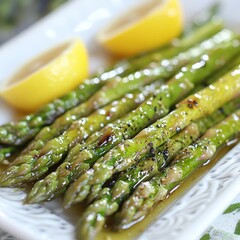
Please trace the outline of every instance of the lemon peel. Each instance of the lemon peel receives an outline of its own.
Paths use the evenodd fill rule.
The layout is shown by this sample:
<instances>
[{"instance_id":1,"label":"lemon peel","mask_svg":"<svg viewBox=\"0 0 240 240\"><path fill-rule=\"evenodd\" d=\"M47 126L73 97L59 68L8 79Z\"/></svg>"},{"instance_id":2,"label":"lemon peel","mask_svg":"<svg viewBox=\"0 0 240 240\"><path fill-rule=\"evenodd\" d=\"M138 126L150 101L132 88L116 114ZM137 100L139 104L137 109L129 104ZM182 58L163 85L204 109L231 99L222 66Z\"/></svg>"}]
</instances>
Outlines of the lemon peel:
<instances>
[{"instance_id":1,"label":"lemon peel","mask_svg":"<svg viewBox=\"0 0 240 240\"><path fill-rule=\"evenodd\" d=\"M131 56L138 53L150 50L168 43L172 39L178 36L182 32L183 24L181 7L179 1L180 0L151 0L146 4L133 8L117 18L109 25L98 34L97 38L102 45L112 53L118 56L125 57Z\"/></svg>"},{"instance_id":2,"label":"lemon peel","mask_svg":"<svg viewBox=\"0 0 240 240\"><path fill-rule=\"evenodd\" d=\"M61 45L48 51L31 61L18 71L13 77L6 81L0 91L0 96L11 105L20 110L26 112L33 112L45 104L73 89L79 85L88 75L88 56L87 51L83 43L78 38L72 41Z\"/></svg>"}]
</instances>

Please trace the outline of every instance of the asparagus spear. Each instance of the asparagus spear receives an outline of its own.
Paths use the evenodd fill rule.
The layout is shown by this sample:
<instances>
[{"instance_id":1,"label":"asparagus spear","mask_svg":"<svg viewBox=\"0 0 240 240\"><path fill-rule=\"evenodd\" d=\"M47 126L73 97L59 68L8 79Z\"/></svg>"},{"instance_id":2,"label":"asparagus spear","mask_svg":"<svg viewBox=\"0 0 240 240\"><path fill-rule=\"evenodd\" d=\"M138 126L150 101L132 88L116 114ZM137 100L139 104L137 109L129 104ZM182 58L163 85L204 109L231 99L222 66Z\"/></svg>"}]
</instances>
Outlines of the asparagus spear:
<instances>
[{"instance_id":1,"label":"asparagus spear","mask_svg":"<svg viewBox=\"0 0 240 240\"><path fill-rule=\"evenodd\" d=\"M0 143L1 141L1 135L4 139L5 143L10 143L9 138L15 141L14 145L20 145L24 143L34 136L35 136L42 126L51 123L56 116L60 115L60 112L65 111L68 105L67 109L70 108L74 98L78 97L77 102L82 96L84 100L89 95L85 96L85 93L90 94L97 89L103 85L97 78L84 82L87 84L79 86L78 92L76 91L70 93L61 99L58 99L52 103L49 104L41 110L37 114L28 116L24 119L17 123L12 122L1 127L0 128ZM211 22L211 23L199 29L196 33L194 37L190 35L182 40L177 48L168 49L162 52L161 55L158 51L158 55L152 54L152 59L157 60L161 59L161 57L171 56L178 52L182 49L186 49L188 46L192 45L194 41L198 41L204 36L212 35L215 32L221 28L221 24L218 22ZM42 147L48 139L48 136L54 135L54 131L50 128L47 127L38 135L37 140L30 144L26 151L30 151L32 149L38 149ZM74 111L69 112L65 117L66 122L63 117L58 120L63 125L72 118L76 118L76 112L83 112L87 109L92 109L87 107L89 106L84 105ZM15 150L18 148L12 147L5 150L5 155L11 154L13 149ZM107 79L110 73L112 77L112 72L107 73L101 75L103 79ZM132 61L132 65L140 66L143 62L136 62ZM92 88L92 83L100 85ZM59 124L56 124L55 130L59 128ZM99 95L91 100L94 102ZM84 91L84 95L80 95L81 91ZM119 66L116 65L115 69L119 69ZM151 58L145 58L150 61L151 61ZM88 111L85 111L85 115L87 115ZM67 128L68 124L64 127ZM89 86L88 83L89 82L91 83ZM63 102L65 105L63 108ZM39 127L35 126L39 125ZM101 101L101 95L100 98Z\"/></svg>"},{"instance_id":2,"label":"asparagus spear","mask_svg":"<svg viewBox=\"0 0 240 240\"><path fill-rule=\"evenodd\" d=\"M32 114L27 116L18 122L12 122L5 124L0 127L0 142L4 144L15 145L21 145L25 143L34 137L40 130L44 125L48 125L53 122L55 118L63 113L67 110L72 108L82 102L89 98L92 94L98 90L103 86L104 82L97 78L92 79L88 80L81 84L74 90L65 95L64 97L57 99L43 107L40 111L35 114Z\"/></svg>"},{"instance_id":3,"label":"asparagus spear","mask_svg":"<svg viewBox=\"0 0 240 240\"><path fill-rule=\"evenodd\" d=\"M98 108L105 105L114 100L118 99L119 97L132 90L153 82L160 79L166 79L170 77L178 70L184 65L188 62L201 55L207 49L211 49L217 44L230 40L235 36L231 31L227 30L223 30L209 39L200 44L195 47L188 50L174 57L167 60L165 59L157 63L152 65L148 68L131 74L126 77L122 78L111 79L108 83L104 85L102 89L96 93L86 102L72 109L56 120L53 125L47 127L40 132L33 143L27 148L27 152L30 149L39 149L39 146L43 147L47 141L55 137L64 130L69 127L72 121L80 118L86 116Z\"/></svg>"},{"instance_id":4,"label":"asparagus spear","mask_svg":"<svg viewBox=\"0 0 240 240\"><path fill-rule=\"evenodd\" d=\"M211 127L218 122L222 120L231 113L235 110L240 107L240 99L236 99L226 104L222 107L209 116L205 117L194 122L190 124L184 129L182 131L171 138L164 144L156 149L156 151L150 153L140 161L140 163L134 166L126 171L121 173L121 176L117 182L121 182L120 184L123 184L125 190L120 188L118 183L116 187L122 190L118 191L123 195L118 194L118 198L123 199L125 195L123 194L128 194L131 189L136 186L140 183L149 175L153 176L154 172L148 173L146 169L142 166L142 162L146 162L150 157L150 162L153 159L157 169L159 170L163 168L170 163L170 162L176 155L181 149L189 145L193 142L197 140L207 129ZM98 191L92 191L88 198L88 202L91 202L98 197L97 195ZM114 192L114 190L111 191Z\"/></svg>"},{"instance_id":5,"label":"asparagus spear","mask_svg":"<svg viewBox=\"0 0 240 240\"><path fill-rule=\"evenodd\" d=\"M53 124L42 129L36 137L28 146L25 150L23 155L24 157L26 152L30 156L35 156L35 151L40 149L50 140L60 135L70 126L72 122L82 117L86 117L87 116L99 108L117 99L132 90L139 88L144 85L149 84L155 80L157 80L157 77L147 71L148 72L139 72L135 75L133 74L128 77L124 78L112 79L107 83L87 101L72 109L67 112L58 118ZM165 71L161 76L166 78L171 75L170 71ZM149 76L145 79L141 79L148 75L152 75L149 78ZM22 162L22 155L20 158L20 162Z\"/></svg>"},{"instance_id":6,"label":"asparagus spear","mask_svg":"<svg viewBox=\"0 0 240 240\"><path fill-rule=\"evenodd\" d=\"M143 130L136 136L132 139L127 140L115 147L95 163L92 169L90 169L76 180L68 189L65 195L65 206L71 206L72 202L81 201L85 199L91 188L100 190L102 185L116 173L123 171L130 167L140 159L150 152L154 150L165 142L179 131L184 128L192 122L206 115L210 114L222 105L240 94L240 66L237 66L229 73L210 86L190 96L179 104L177 109L173 111L165 117L157 121L153 124Z\"/></svg>"},{"instance_id":7,"label":"asparagus spear","mask_svg":"<svg viewBox=\"0 0 240 240\"><path fill-rule=\"evenodd\" d=\"M72 121L80 116L91 112L95 108L104 103L105 105L112 97L112 100L116 98L115 89L109 88L113 85L110 85L107 92L103 91L99 92L100 98L98 102L94 96L87 102L65 114L57 120L51 127L47 127L42 130L35 139L17 159L13 162L13 166L6 171L8 179L12 179L8 184L13 185L38 178L40 176L48 170L48 169L54 162L44 158L44 157L37 161L38 157L38 150L44 146L48 140L52 138L60 131L63 126L68 126ZM166 60L162 61L161 66L152 69L153 75L160 77L160 76L165 77L169 76L173 70L180 67L184 63L199 55L207 49L214 49L215 43L219 44L234 39L234 34L227 30L223 30L210 39L191 49L166 62ZM171 81L170 86L162 88L162 95L157 95L158 98L154 98L154 102L146 102L145 107L152 116L149 121L156 119L155 114L160 108L159 115L164 114L168 111L164 109L169 107L169 99L168 95L171 96L171 101L175 102L179 98L178 93L182 91L185 93L192 87L192 83L188 84L188 80L182 79L183 82L178 83L178 79L182 78L178 76L175 81ZM133 78L121 79L117 85L122 93L128 89L139 87L139 85L146 84L154 80L150 77L140 80L142 75L137 73L134 74ZM140 122L137 118L138 123L136 129L131 128L131 130L136 132L137 129L141 130L141 126ZM206 60L202 59L196 70L194 66L193 72L197 70ZM144 118L144 111L140 107L141 118ZM17 168L22 169L19 176L16 170ZM144 70L144 75L149 75L149 71ZM140 119L143 123L143 127L147 126L142 119ZM230 48L234 48L234 46L228 43ZM155 102L156 108L151 109ZM22 171L24 173L24 177L20 175ZM197 82L198 76L197 78L192 80ZM14 180L11 178L12 174L13 172ZM210 70L205 66L206 73L208 72L206 69ZM150 116L145 116L148 120ZM159 104L160 100L163 105ZM168 66L172 66L170 70ZM187 89L183 89L184 86ZM152 103L152 106L148 105ZM81 106L85 106L82 109ZM202 74L204 75L204 70Z\"/></svg>"},{"instance_id":8,"label":"asparagus spear","mask_svg":"<svg viewBox=\"0 0 240 240\"><path fill-rule=\"evenodd\" d=\"M145 65L153 61L159 61L164 58L171 57L176 54L207 38L221 30L222 26L222 23L218 21L211 21L210 23L201 27L181 40L177 47L170 47L161 52L160 51L143 56L139 59L127 60L115 65L110 69L102 73L99 73L95 78L94 76L89 80L85 80L85 82L81 84L74 90L66 94L66 95L51 102L38 111L37 113L29 115L17 122L12 122L5 124L0 127L0 143L11 145L21 145L27 142L31 139L45 126L50 124L59 116L68 110L87 100L90 96L100 89L105 83L105 81L120 74L124 75L128 72L129 73L134 70L142 68Z\"/></svg>"},{"instance_id":9,"label":"asparagus spear","mask_svg":"<svg viewBox=\"0 0 240 240\"><path fill-rule=\"evenodd\" d=\"M224 68L220 69L208 78L206 82L208 85L211 84L231 70L236 66L239 64L240 64L240 56L237 56L235 57L224 66Z\"/></svg>"},{"instance_id":10,"label":"asparagus spear","mask_svg":"<svg viewBox=\"0 0 240 240\"><path fill-rule=\"evenodd\" d=\"M87 117L78 120L73 122L69 128L61 135L53 139L46 143L44 147L38 151L35 150L35 158L39 158L39 161L43 161L43 157L46 162L57 162L61 160L69 150L71 148L76 144L84 140L92 133L102 128L107 124L119 118L123 115L134 109L138 106L152 94L157 94L162 83L160 81L155 83L147 86L141 90L135 90L130 93L126 94L124 97L117 101L113 101L113 102L98 110Z\"/></svg>"},{"instance_id":11,"label":"asparagus spear","mask_svg":"<svg viewBox=\"0 0 240 240\"><path fill-rule=\"evenodd\" d=\"M118 229L126 228L128 224L138 219L143 219L156 203L163 199L176 187L190 175L194 173L197 169L211 159L219 148L235 134L240 131L240 110L238 110L220 123L208 130L201 139L194 144L189 146L182 150L169 167L168 167L161 173L146 182L142 182L137 188L129 199L124 203L120 212L115 218L117 224L114 226Z\"/></svg>"},{"instance_id":12,"label":"asparagus spear","mask_svg":"<svg viewBox=\"0 0 240 240\"><path fill-rule=\"evenodd\" d=\"M135 60L140 57L144 55L145 56L149 54L150 53L158 52L169 48L178 46L179 48L179 44L184 47L185 44L188 44L189 39L191 42L191 36L194 31L194 36L198 38L203 40L202 36L206 36L206 32L209 32L208 37L209 37L217 32L217 28L220 30L222 23L220 22L222 22L217 16L217 15L219 8L220 3L216 3L211 6L207 9L204 9L204 11L201 11L186 25L181 37L176 39L173 39L168 45L164 46L159 49L158 48L145 53L140 53L140 55L135 56L130 59L124 60L123 60L118 63L120 66L125 64L126 62L130 61L133 66L136 63ZM213 27L213 25L218 25L218 27ZM212 34L210 30L212 28Z\"/></svg>"},{"instance_id":13,"label":"asparagus spear","mask_svg":"<svg viewBox=\"0 0 240 240\"><path fill-rule=\"evenodd\" d=\"M148 65L149 63L154 62L159 62L159 60L165 58L169 58L180 53L181 52L186 50L190 47L197 43L202 41L209 37L210 37L220 31L222 27L222 22L216 19L210 21L206 24L198 28L198 27L190 33L186 34L183 38L178 39L174 39L169 46L168 46L163 49L158 50L154 50L151 54L147 54L141 57L134 58L131 60L124 61L119 62L122 69L125 65L125 69L124 74L129 73L133 72L142 68ZM197 40L193 45L193 35ZM131 66L129 69L129 61ZM121 74L120 72L120 76L125 76Z\"/></svg>"},{"instance_id":14,"label":"asparagus spear","mask_svg":"<svg viewBox=\"0 0 240 240\"><path fill-rule=\"evenodd\" d=\"M46 127L37 135L35 139L28 147L26 151L29 151L33 149L38 149L44 146L46 142L57 136L67 129L73 121L86 116L90 114L97 109L117 99L122 96L126 93L134 89L138 88L142 86L150 83L160 78L166 78L170 77L173 73L169 69L159 66L158 71L154 71L151 69L147 69L143 71L137 72L128 76L124 78L111 79L104 85L100 91L96 92L89 100L70 110L64 114L53 123L53 125ZM172 67L176 70L180 67L185 64L186 60L187 59L181 58L179 64Z\"/></svg>"},{"instance_id":15,"label":"asparagus spear","mask_svg":"<svg viewBox=\"0 0 240 240\"><path fill-rule=\"evenodd\" d=\"M85 161L78 160L82 155L80 154L75 161L71 161L71 163L66 162L58 168L56 172L51 173L45 180L42 180L35 185L34 189L30 194L27 201L31 202L36 200L43 201L45 198L49 200L64 191L69 183L71 182L85 170L90 167L93 158L103 154L106 149L120 142L124 138L133 136L138 132L149 124L158 117L165 115L169 110L170 106L177 102L181 97L186 96L189 91L191 91L198 82L203 80L208 74L222 66L228 59L232 57L232 54L236 54L236 49L230 44L226 44L219 49L214 50L208 55L210 56L205 55L198 61L185 67L182 72L178 73L166 86L163 86L159 93L151 99L147 99L140 107L126 117L119 123L115 124L115 131L120 132L114 136L120 136L112 141L101 149L101 146L98 149L94 148L93 151L89 150L84 149L83 153ZM60 142L57 137L56 142L50 141L39 153L40 157L33 165L29 181L39 176L39 172L42 174L46 171L48 167L60 159L56 156L63 154L63 151L68 150L67 148L69 141L73 141L77 136L71 137L67 136L67 140L63 141L63 138ZM216 59L218 59L221 57L220 65L216 64ZM113 135L114 128L112 128L111 138ZM96 147L100 145L98 139ZM224 52L228 53L222 58ZM99 153L93 156L93 152ZM70 168L70 174L67 174ZM71 130L69 134L73 134ZM106 139L104 135L102 139ZM74 132L79 133L76 130ZM53 149L59 149L56 151Z\"/></svg>"},{"instance_id":16,"label":"asparagus spear","mask_svg":"<svg viewBox=\"0 0 240 240\"><path fill-rule=\"evenodd\" d=\"M87 208L81 217L80 238L87 239L93 239L96 235L104 226L107 216L111 215L118 211L120 204L128 197L139 182L145 181L154 176L162 166L163 161L162 152L161 154L152 159L144 160L130 170L118 179L112 189L105 188L100 192L100 197L89 206ZM194 142L199 136L199 130L204 132L208 129L204 124L210 120L209 126L218 121L208 117L201 123L196 121L196 125L192 124L190 125L177 135L171 140L172 148L171 146L172 153L172 157L177 154L180 149L178 146L180 140L186 146L193 141L191 138L194 138ZM233 130L240 129L240 123L236 123L235 115L230 117L224 122L214 128L214 130L219 129L226 130L226 124L233 124L230 135L229 133L221 139L223 143L229 137L234 134ZM133 210L134 206L128 205L126 209L127 219L129 215L133 212L137 215L135 211L139 209L139 206ZM140 200L139 191L138 195L134 194L138 201L144 200L146 199L144 195ZM120 219L125 222L125 217L123 214ZM141 205L140 212L144 209L145 205ZM133 218L131 222L127 221L128 224L137 219ZM216 115L220 114L220 118L223 114L215 112ZM169 146L164 144L162 149ZM133 200L131 196L129 201ZM127 211L130 207L130 213ZM239 112L239 118L240 116L240 110ZM172 175L168 176L172 178Z\"/></svg>"}]
</instances>

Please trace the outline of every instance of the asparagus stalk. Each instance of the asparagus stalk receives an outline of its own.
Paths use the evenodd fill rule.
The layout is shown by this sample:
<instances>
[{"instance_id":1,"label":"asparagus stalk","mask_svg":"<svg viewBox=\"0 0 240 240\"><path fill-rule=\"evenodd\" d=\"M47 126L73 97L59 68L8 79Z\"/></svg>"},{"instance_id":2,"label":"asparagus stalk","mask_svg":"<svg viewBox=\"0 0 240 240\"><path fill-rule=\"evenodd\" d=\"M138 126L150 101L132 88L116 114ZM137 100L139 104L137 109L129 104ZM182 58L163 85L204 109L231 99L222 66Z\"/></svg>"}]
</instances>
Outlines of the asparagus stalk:
<instances>
[{"instance_id":1,"label":"asparagus stalk","mask_svg":"<svg viewBox=\"0 0 240 240\"><path fill-rule=\"evenodd\" d=\"M208 33L209 31L208 37L209 37L217 32L217 28L220 30L222 23L220 22L222 22L217 16L217 15L219 8L220 3L216 3L211 6L203 11L200 12L186 25L181 37L176 39L173 39L168 45L164 46L159 49L155 49L145 53L140 53L142 54L132 57L131 59L123 60L118 63L120 66L125 64L127 62L125 61L130 61L133 66L132 62L137 63L135 60L140 57L144 55L144 56L149 54L150 53L156 52L160 50L162 51L163 50L178 46L179 48L179 44L184 47L184 45L188 43L189 39L191 42L191 36L194 31L194 36L200 39L204 40L201 35L205 36L207 31ZM219 27L213 27L214 25ZM212 28L212 34L210 30ZM184 43L182 45L182 42L186 42Z\"/></svg>"},{"instance_id":2,"label":"asparagus stalk","mask_svg":"<svg viewBox=\"0 0 240 240\"><path fill-rule=\"evenodd\" d=\"M120 174L112 188L107 187L101 190L96 201L89 206L88 207L82 216L84 228L84 232L96 234L104 226L107 216L114 214L118 210L120 205L142 181L145 181L157 174L160 170L172 160L180 150L195 141L210 127L222 120L240 106L240 99L236 100L226 104L212 114L195 122L190 124L186 128L169 140L154 153L151 153L151 156L143 159L135 166ZM92 221L88 221L90 215ZM100 214L102 218L98 218ZM92 234L90 239L93 239ZM84 233L85 237L88 239Z\"/></svg>"},{"instance_id":3,"label":"asparagus stalk","mask_svg":"<svg viewBox=\"0 0 240 240\"><path fill-rule=\"evenodd\" d=\"M231 31L227 30L223 30L211 38L196 46L174 57L167 60L165 59L143 70L134 73L127 76L123 78L118 78L109 80L107 84L105 84L101 90L96 93L86 102L72 109L63 115L55 121L53 125L45 128L38 134L35 140L30 145L26 150L37 149L44 146L46 142L55 137L60 133L69 127L71 123L75 120L88 115L98 108L103 106L117 99L133 89L137 89L142 86L149 84L157 80L162 79L166 79L170 77L178 70L184 65L195 58L201 55L206 49L210 49L215 47L216 45L233 39L234 35Z\"/></svg>"},{"instance_id":4,"label":"asparagus stalk","mask_svg":"<svg viewBox=\"0 0 240 240\"><path fill-rule=\"evenodd\" d=\"M198 27L190 33L186 34L183 38L179 39L174 39L169 46L168 46L163 49L158 50L154 50L150 55L148 54L142 57L133 58L130 62L131 68L129 68L129 60L125 61L121 61L120 64L121 67L125 66L125 70L124 73L130 73L140 69L148 65L149 63L156 62L164 58L169 58L174 56L194 45L193 42L193 37L199 40L195 42L195 44L200 42L213 35L220 31L222 27L222 22L216 19L210 21L206 24L198 28ZM198 25L196 22L196 26ZM122 74L119 75L122 76Z\"/></svg>"},{"instance_id":5,"label":"asparagus stalk","mask_svg":"<svg viewBox=\"0 0 240 240\"><path fill-rule=\"evenodd\" d=\"M71 206L72 202L81 201L86 198L91 188L96 192L96 189L100 190L104 183L113 176L113 174L123 171L130 167L147 154L153 151L182 129L184 128L192 122L206 115L210 114L222 105L240 94L240 66L237 66L236 68L213 84L195 94L190 96L179 104L177 109L173 111L165 117L157 121L153 124L143 130L136 136L132 139L127 140L115 147L95 163L91 169L77 179L68 189L65 195L65 206Z\"/></svg>"},{"instance_id":6,"label":"asparagus stalk","mask_svg":"<svg viewBox=\"0 0 240 240\"><path fill-rule=\"evenodd\" d=\"M118 123L116 124L115 131L119 133L114 135L116 136L122 135L120 137L116 138L107 145L107 148L117 144L124 138L133 136L142 129L159 117L163 116L168 112L170 107L194 88L195 85L213 71L217 69L236 53L236 49L230 44L225 44L225 46L215 50L208 55L210 56L205 55L196 62L185 67L182 72L178 73L166 86L163 86L159 93L151 99L147 99L141 106ZM27 201L33 203L33 199L41 201L48 199L49 200L63 192L69 183L71 182L85 170L90 167L93 159L100 155L98 154L93 157L93 151L99 153L102 155L106 150L106 146L101 150L101 146L97 149L92 150L86 149L83 152L85 162L79 159L82 155L80 154L75 161L71 161L71 163L66 162L59 167L56 172L51 173L46 179L42 180L35 185L33 190L30 194ZM42 175L48 168L60 159L56 156L63 154L63 150L68 150L66 146L69 144L69 140L72 141L77 137L75 135L73 138L68 135L67 140L64 141L57 138L55 142L51 141L40 152L40 157L34 164L32 168L30 181L35 177L39 177L39 171ZM222 61L218 61L220 65L216 64L216 59L223 56L223 52L227 52L222 59ZM103 139L108 139L104 137L99 141L98 139L96 146L102 145ZM114 128L112 128L111 135L112 139L114 137L113 132ZM68 167L72 171L68 174ZM74 132L79 133L76 129ZM70 132L72 135L72 128ZM59 149L56 151L53 149Z\"/></svg>"},{"instance_id":7,"label":"asparagus stalk","mask_svg":"<svg viewBox=\"0 0 240 240\"><path fill-rule=\"evenodd\" d=\"M40 131L43 126L51 124L55 119L66 111L72 108L88 99L89 97L103 86L104 82L97 78L92 78L94 79L86 80L75 89L64 96L51 102L34 114L28 115L24 118L18 122L12 122L5 124L0 127L0 142L4 144L13 145L21 145L25 143L31 139Z\"/></svg>"},{"instance_id":8,"label":"asparagus stalk","mask_svg":"<svg viewBox=\"0 0 240 240\"><path fill-rule=\"evenodd\" d=\"M132 191L140 182L145 181L154 176L161 168L164 161L163 155L160 151L160 155L158 155L153 159L144 160L128 171L119 178L115 184L112 189L104 188L100 193L100 197L87 208L81 218L80 236L84 239L93 239L97 233L101 230L105 223L106 217L113 214L118 211L120 205L124 200L128 198ZM169 145L171 150L171 158L176 155L182 146L187 146L197 139L199 136L201 131L205 131L208 127L203 123L208 123L208 116L206 119L197 121L196 124L191 124L187 127L181 132L173 137L168 143L167 146L165 143L160 149L169 151ZM213 114L212 118L220 114L220 118L225 115L218 111ZM218 120L210 118L210 125ZM235 126L232 128L236 130L236 123L234 122ZM181 146L179 149L179 141ZM127 224L131 223L128 220ZM200 129L202 125L203 129ZM142 206L143 210L145 208ZM132 210L130 207L130 211Z\"/></svg>"},{"instance_id":9,"label":"asparagus stalk","mask_svg":"<svg viewBox=\"0 0 240 240\"><path fill-rule=\"evenodd\" d=\"M235 57L224 66L224 68L220 69L208 78L206 82L208 85L211 84L231 70L236 66L239 64L240 64L240 56L237 56Z\"/></svg>"},{"instance_id":10,"label":"asparagus stalk","mask_svg":"<svg viewBox=\"0 0 240 240\"><path fill-rule=\"evenodd\" d=\"M161 80L154 83L138 90L133 90L132 93L127 93L124 97L119 100L116 100L101 108L91 114L87 117L81 118L77 120L73 121L69 128L65 131L59 136L49 141L44 141L51 130L48 127L44 129L40 133L36 138L24 151L15 161L14 164L18 165L24 163L28 163L24 160L30 161L30 156L33 164L36 159L43 157L50 158L51 161L51 156L54 156L54 153L60 157L64 155L68 150L71 147L78 142L80 142L85 139L93 132L103 127L108 123L120 117L125 114L129 111L134 109L150 95L155 94L159 91L159 88L162 84ZM58 119L53 125L57 130ZM69 117L74 116L70 114ZM45 136L39 136L45 134ZM41 148L44 143L45 145ZM143 91L141 94L141 89Z\"/></svg>"},{"instance_id":11,"label":"asparagus stalk","mask_svg":"<svg viewBox=\"0 0 240 240\"><path fill-rule=\"evenodd\" d=\"M13 166L6 171L8 181L3 185L8 184L13 185L18 184L35 179L39 177L48 170L48 168L54 164L54 161L49 161L43 156L38 162L38 150L44 146L48 140L53 138L61 129L64 125L66 127L81 115L85 115L91 112L91 110L107 103L107 102L116 98L116 90L110 83L110 86L105 84L104 89L107 85L109 91L103 91L99 92L100 98L98 102L94 96L89 101L63 115L51 126L43 129L36 138L17 159L13 162ZM233 32L226 30L224 30L197 46L183 53L182 53L166 62L166 60L162 61L160 65L152 70L154 78L150 77L144 79L139 72L134 74L133 78L120 79L118 83L114 82L120 90L121 93L127 92L127 89L135 88L153 81L157 77L166 77L172 74L173 70L179 68L181 65L199 55L207 49L214 49L215 44L230 42L226 44L230 49L235 49L230 40L235 39ZM179 93L185 94L187 92L192 89L193 85L192 83L176 75L176 81L170 81L169 85L163 87L161 95L158 94L152 101L147 101L144 106L151 117L145 113L142 105L140 109L140 117L134 112L137 122L135 130L129 126L128 129L137 133L137 130L147 126L144 119L151 119L147 121L150 122L157 118L162 116L168 112L170 102L175 103L178 98L179 100ZM210 59L201 59L200 65L194 66L192 70L194 72L204 66L204 71L202 71L202 76L212 70L212 67L205 66L204 61L208 61ZM200 80L197 74L192 74L189 70L189 75L195 75L196 79L192 78L193 83ZM145 69L143 72L146 77L150 72ZM231 51L227 58L233 55L232 50ZM16 169L21 169L20 173ZM23 172L25 176L21 176ZM218 51L222 51L219 48ZM153 107L154 103L156 107ZM81 106L85 106L82 109Z\"/></svg>"},{"instance_id":12,"label":"asparagus stalk","mask_svg":"<svg viewBox=\"0 0 240 240\"><path fill-rule=\"evenodd\" d=\"M211 159L220 147L234 135L240 131L240 110L238 110L220 123L208 130L201 139L194 144L189 146L182 150L172 163L162 172L147 182L142 182L137 188L128 200L125 201L119 214L116 215L115 219L117 224L114 226L118 229L126 228L128 224L136 220L144 218L156 203L162 200L176 187L183 181L192 174L201 166Z\"/></svg>"},{"instance_id":13,"label":"asparagus stalk","mask_svg":"<svg viewBox=\"0 0 240 240\"><path fill-rule=\"evenodd\" d=\"M41 149L39 151L35 150L35 158L36 158L43 163L40 164L44 165L43 160L47 162L53 162L52 163L60 161L73 146L89 137L90 134L102 128L107 124L117 119L126 114L130 111L134 109L138 106L152 94L157 94L162 83L160 82L155 83L147 86L141 90L135 90L130 93L126 94L124 97L117 101L113 101L113 102L98 110L87 117L78 120L73 122L69 128L61 135L47 142L45 146ZM29 154L26 155L29 156Z\"/></svg>"},{"instance_id":14,"label":"asparagus stalk","mask_svg":"<svg viewBox=\"0 0 240 240\"><path fill-rule=\"evenodd\" d=\"M169 164L171 161L182 148L186 147L191 144L199 138L206 130L225 118L227 116L235 110L240 107L240 99L235 99L222 107L209 116L200 119L190 124L184 129L182 131L171 138L164 144L157 148L155 152L151 152L145 157L136 165L126 171L121 173L121 176L115 185L119 191L118 198L122 199L128 196L129 192L143 181L149 175L153 176L155 171L147 172L142 162L147 162L150 157L150 164L153 159L155 167L151 168L160 170ZM88 198L88 202L92 202L94 199L98 198L97 192L92 191ZM125 189L121 188L120 183ZM111 191L114 193L114 189ZM114 194L113 197L115 199Z\"/></svg>"},{"instance_id":15,"label":"asparagus stalk","mask_svg":"<svg viewBox=\"0 0 240 240\"><path fill-rule=\"evenodd\" d=\"M90 114L97 109L117 99L122 96L126 93L134 89L136 89L144 85L149 84L160 78L165 79L169 77L173 74L171 70L165 68L160 64L156 70L151 69L151 68L140 71L123 78L118 78L109 80L106 84L87 101L72 109L67 112L60 117L50 126L46 127L38 134L34 140L28 147L25 151L29 151L33 149L38 149L44 146L46 142L56 137L69 127L73 121L86 116ZM182 58L176 57L171 59L169 64L173 67L173 71L178 69L188 61L185 57ZM179 59L179 63L172 62L175 58L175 61Z\"/></svg>"},{"instance_id":16,"label":"asparagus stalk","mask_svg":"<svg viewBox=\"0 0 240 240\"><path fill-rule=\"evenodd\" d=\"M93 94L99 90L105 83L105 81L118 75L121 74L123 75L137 69L141 69L145 64L149 64L153 61L159 61L164 58L171 57L184 50L220 31L222 27L222 23L218 21L211 21L210 23L201 27L181 40L177 47L170 47L161 52L160 50L156 53L150 53L138 59L131 60L127 60L115 65L110 69L102 73L99 73L97 76L85 81L74 90L66 94L66 95L51 102L39 110L37 113L28 115L24 118L17 122L11 122L0 126L0 143L11 145L20 145L24 144L30 140L45 126L50 124L59 116L68 110L75 107L89 98Z\"/></svg>"}]
</instances>

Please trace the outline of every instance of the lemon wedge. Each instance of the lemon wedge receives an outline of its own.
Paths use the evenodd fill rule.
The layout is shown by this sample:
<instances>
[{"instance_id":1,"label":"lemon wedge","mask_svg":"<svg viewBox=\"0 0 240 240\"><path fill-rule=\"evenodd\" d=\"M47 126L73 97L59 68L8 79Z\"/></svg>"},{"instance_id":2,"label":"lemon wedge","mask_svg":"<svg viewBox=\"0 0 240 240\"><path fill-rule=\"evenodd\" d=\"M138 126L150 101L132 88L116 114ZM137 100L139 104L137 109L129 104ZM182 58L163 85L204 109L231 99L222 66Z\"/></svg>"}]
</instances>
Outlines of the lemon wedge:
<instances>
[{"instance_id":1,"label":"lemon wedge","mask_svg":"<svg viewBox=\"0 0 240 240\"><path fill-rule=\"evenodd\" d=\"M53 49L52 49L32 60L18 71L14 76L4 83L0 91L0 96L7 102L19 110L26 112L33 112L45 104L54 99L63 95L74 88L79 84L88 76L88 58L87 51L84 45L80 40L76 39L76 40L62 44Z\"/></svg>"},{"instance_id":2,"label":"lemon wedge","mask_svg":"<svg viewBox=\"0 0 240 240\"><path fill-rule=\"evenodd\" d=\"M145 4L131 9L116 19L109 25L99 33L97 37L100 43L107 49L114 54L123 57L127 57L142 52L153 49L157 47L165 44L180 34L183 26L182 13L179 0L150 0Z\"/></svg>"}]
</instances>

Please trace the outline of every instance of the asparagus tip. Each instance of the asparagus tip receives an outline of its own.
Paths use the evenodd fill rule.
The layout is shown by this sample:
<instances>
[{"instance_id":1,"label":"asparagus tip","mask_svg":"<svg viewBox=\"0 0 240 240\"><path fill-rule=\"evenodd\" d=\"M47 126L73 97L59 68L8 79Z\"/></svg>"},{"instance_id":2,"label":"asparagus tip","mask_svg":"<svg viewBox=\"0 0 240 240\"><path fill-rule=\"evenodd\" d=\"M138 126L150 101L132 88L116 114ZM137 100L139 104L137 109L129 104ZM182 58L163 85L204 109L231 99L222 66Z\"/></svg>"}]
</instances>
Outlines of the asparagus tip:
<instances>
[{"instance_id":1,"label":"asparagus tip","mask_svg":"<svg viewBox=\"0 0 240 240\"><path fill-rule=\"evenodd\" d=\"M31 166L28 164L22 164L20 165L13 165L6 169L0 176L0 187L11 187L18 186L22 184L31 176L32 176L31 170Z\"/></svg>"}]
</instances>

